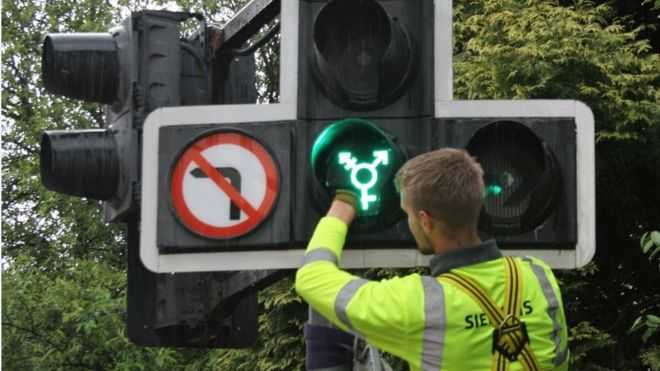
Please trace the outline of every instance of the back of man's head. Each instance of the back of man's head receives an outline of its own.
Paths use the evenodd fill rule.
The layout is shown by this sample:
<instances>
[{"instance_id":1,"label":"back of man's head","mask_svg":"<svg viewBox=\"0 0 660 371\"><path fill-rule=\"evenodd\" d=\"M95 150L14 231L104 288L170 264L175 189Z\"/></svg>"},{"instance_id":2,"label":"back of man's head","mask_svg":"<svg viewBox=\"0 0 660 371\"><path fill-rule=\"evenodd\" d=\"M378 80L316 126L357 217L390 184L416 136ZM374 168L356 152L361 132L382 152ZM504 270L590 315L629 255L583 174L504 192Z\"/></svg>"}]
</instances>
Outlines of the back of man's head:
<instances>
[{"instance_id":1,"label":"back of man's head","mask_svg":"<svg viewBox=\"0 0 660 371\"><path fill-rule=\"evenodd\" d=\"M445 148L422 154L411 159L404 164L397 174L396 181L397 186L404 195L409 205L415 212L423 210L452 229L475 228L477 223L484 196L483 169L465 150Z\"/></svg>"}]
</instances>

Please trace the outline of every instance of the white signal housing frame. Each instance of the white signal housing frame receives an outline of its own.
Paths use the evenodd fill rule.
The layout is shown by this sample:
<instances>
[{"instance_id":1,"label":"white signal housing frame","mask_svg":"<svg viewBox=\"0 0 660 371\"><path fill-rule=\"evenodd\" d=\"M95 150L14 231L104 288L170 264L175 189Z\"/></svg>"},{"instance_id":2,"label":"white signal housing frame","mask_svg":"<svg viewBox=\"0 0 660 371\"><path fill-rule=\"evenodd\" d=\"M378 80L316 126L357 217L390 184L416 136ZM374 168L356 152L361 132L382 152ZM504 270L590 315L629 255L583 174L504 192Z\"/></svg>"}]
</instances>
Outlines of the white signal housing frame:
<instances>
[{"instance_id":1,"label":"white signal housing frame","mask_svg":"<svg viewBox=\"0 0 660 371\"><path fill-rule=\"evenodd\" d=\"M276 104L251 105L228 105L173 107L157 109L148 116L144 124L143 138L140 243L140 258L147 269L159 273L276 269L297 268L302 262L304 249L268 250L241 252L217 252L162 254L157 247L157 227L158 186L158 170L159 130L164 127L221 123L232 123L295 120L297 113L299 0L287 0L281 2L280 102ZM507 254L539 256L554 268L574 268L583 266L591 260L595 252L595 204L594 123L592 111L581 102L565 100L511 101L452 101L452 0L434 0L435 10L434 42L435 68L435 117L446 118L475 117L574 117L577 129L578 242L575 250L504 250ZM390 267L410 267L427 265L430 257L419 254L414 246L398 249L345 250L340 266L347 268Z\"/></svg>"},{"instance_id":2,"label":"white signal housing frame","mask_svg":"<svg viewBox=\"0 0 660 371\"><path fill-rule=\"evenodd\" d=\"M577 194L577 243L574 250L503 250L504 254L519 256L531 255L539 258L548 263L551 267L559 269L572 269L581 267L590 262L595 254L595 130L593 113L587 105L579 101L573 100L476 100L466 101L435 101L435 118L498 118L574 118L576 129L576 172Z\"/></svg>"}]
</instances>

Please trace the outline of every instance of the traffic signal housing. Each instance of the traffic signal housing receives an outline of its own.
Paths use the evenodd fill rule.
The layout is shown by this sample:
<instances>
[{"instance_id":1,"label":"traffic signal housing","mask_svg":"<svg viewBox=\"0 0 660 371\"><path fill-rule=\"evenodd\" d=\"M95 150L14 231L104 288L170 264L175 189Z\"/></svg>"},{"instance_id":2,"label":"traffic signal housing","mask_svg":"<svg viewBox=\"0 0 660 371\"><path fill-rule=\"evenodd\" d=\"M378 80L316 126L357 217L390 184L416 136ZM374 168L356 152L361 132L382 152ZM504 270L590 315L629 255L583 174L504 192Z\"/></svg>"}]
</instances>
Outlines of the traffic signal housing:
<instances>
[{"instance_id":1,"label":"traffic signal housing","mask_svg":"<svg viewBox=\"0 0 660 371\"><path fill-rule=\"evenodd\" d=\"M116 40L120 37L130 37L130 33L122 28L114 34L108 33L92 33L50 34L46 36L43 43L42 66L42 75L45 87L51 93L85 101L109 104L118 100L119 90L119 84L128 67L127 52Z\"/></svg>"},{"instance_id":2,"label":"traffic signal housing","mask_svg":"<svg viewBox=\"0 0 660 371\"><path fill-rule=\"evenodd\" d=\"M60 131L47 131L42 135L41 158L41 172L44 186L57 192L104 201L104 213L106 221L121 221L135 215L140 184L139 145L141 128L148 113L159 107L168 106L209 104L212 100L206 55L206 40L180 40L179 23L196 15L187 13L158 11L141 11L133 14L107 33L48 34L44 39L42 58L42 78L48 92L75 99L104 104L105 115L104 128Z\"/></svg>"},{"instance_id":3,"label":"traffic signal housing","mask_svg":"<svg viewBox=\"0 0 660 371\"><path fill-rule=\"evenodd\" d=\"M386 188L378 189L383 195L366 192L373 173L366 165L377 158L377 142L366 128L375 127L402 159L378 180L391 186L397 169L407 160L420 153L444 147L463 148L480 161L485 171L486 195L479 223L479 233L483 239L495 238L506 253L517 255L533 254L544 258L556 267L572 268L586 264L594 253L593 166L593 118L588 107L573 101L451 101L451 62L445 70L447 52L451 56L451 27L443 27L451 13L442 2L360 1L329 0L324 2L300 1L300 36L298 116L302 123L297 138L299 168L305 169L307 176L297 178L297 196L302 199L295 206L295 243L302 247L312 233L317 221L326 211L337 187L350 187L360 195L360 210L348 236L344 265L349 267L421 265L427 260L405 251L415 252L415 244L399 206L398 194L386 194ZM351 132L346 136L328 134L335 132ZM362 173L366 180L356 179ZM374 203L365 202L370 196Z\"/></svg>"},{"instance_id":4,"label":"traffic signal housing","mask_svg":"<svg viewBox=\"0 0 660 371\"><path fill-rule=\"evenodd\" d=\"M299 44L310 47L299 47L298 88L298 107L299 129L296 134L298 171L304 176L296 176L297 198L294 215L295 245L304 245L319 219L327 210L337 188L349 188L359 195L358 215L348 238L348 249L390 248L413 244L413 239L407 227L393 181L397 170L407 159L430 149L429 124L433 116L434 36L434 2L332 0L324 2L300 1L300 17Z\"/></svg>"},{"instance_id":5,"label":"traffic signal housing","mask_svg":"<svg viewBox=\"0 0 660 371\"><path fill-rule=\"evenodd\" d=\"M576 238L576 217L575 170L576 166L575 123L573 119L557 119L545 120L522 118L485 118L481 120L473 119L466 122L447 121L438 126L439 130L449 134L438 134L437 147L452 147L465 148L483 167L486 192L478 228L485 238L496 237L503 246L514 244L552 244L558 247L575 245Z\"/></svg>"},{"instance_id":6,"label":"traffic signal housing","mask_svg":"<svg viewBox=\"0 0 660 371\"><path fill-rule=\"evenodd\" d=\"M482 126L471 135L469 141L465 147L469 153L479 159L485 172L484 177L486 191L483 209L480 216L479 229L492 235L505 236L518 235L532 231L544 223L548 218L561 204L560 196L575 200L575 137L570 133L575 132L574 122L570 120L566 121L545 122L537 126L525 119L516 121L495 120ZM570 201L571 206L564 214L566 230L561 235L574 243L576 234L574 221L575 203ZM562 146L548 142L552 138L558 138ZM554 135L543 135L552 130L558 132ZM568 170L567 175L562 175L561 167ZM543 131L540 137L535 131ZM561 158L562 167L557 157ZM564 177L567 183L563 184Z\"/></svg>"},{"instance_id":7,"label":"traffic signal housing","mask_svg":"<svg viewBox=\"0 0 660 371\"><path fill-rule=\"evenodd\" d=\"M495 238L505 253L516 255L532 255L541 257L556 268L574 268L584 265L590 261L595 251L594 188L594 127L593 116L589 108L581 102L561 100L521 100L517 101L455 101L439 102L436 106L436 118L433 125L433 149L450 147L466 149L483 167L486 192L478 226L481 239Z\"/></svg>"},{"instance_id":8,"label":"traffic signal housing","mask_svg":"<svg viewBox=\"0 0 660 371\"><path fill-rule=\"evenodd\" d=\"M324 216L337 189L349 188L359 194L360 209L348 235L341 266L349 268L425 266L429 258L418 253L400 205L399 195L393 189L394 176L402 163L418 154L442 147L465 148L484 164L488 192L479 228L482 238L496 238L506 254L540 256L556 268L573 268L587 264L594 252L593 185L593 118L587 106L575 101L451 101L451 64L439 56L451 55L449 11L446 2L378 1L291 1L282 3L280 102L276 104L162 108L150 115L144 134L141 230L141 259L150 270L161 272L216 271L247 269L297 268L318 220ZM181 238L185 230L168 204L168 171L181 153L214 131L241 131L270 149L282 172L280 177L290 183L282 188L271 216L261 219L264 223L243 235L222 239L205 237L196 232ZM238 208L240 199L227 193L222 203L200 203L205 210L223 204L222 214L231 219L233 200ZM188 172L195 180L212 178L206 171L191 167ZM218 161L216 177L232 177Z\"/></svg>"},{"instance_id":9,"label":"traffic signal housing","mask_svg":"<svg viewBox=\"0 0 660 371\"><path fill-rule=\"evenodd\" d=\"M414 21L420 19L421 4L412 4L399 1L392 5L382 1L366 1L334 0L323 4L310 4L307 14L314 14L314 19L311 28L311 38L312 52L308 59L309 63L309 71L315 81L315 88L321 91L324 97L336 106L355 111L371 111L375 109L384 108L395 102L404 94L420 68L417 52L421 34ZM328 110L333 111L335 107L329 106ZM417 37L417 47L413 37Z\"/></svg>"},{"instance_id":10,"label":"traffic signal housing","mask_svg":"<svg viewBox=\"0 0 660 371\"><path fill-rule=\"evenodd\" d=\"M119 220L130 213L134 206L133 199L138 179L138 138L133 124L131 90L136 77L134 57L136 52L136 42L132 26L133 19L129 16L121 26L105 33L49 34L44 38L42 53L42 77L46 90L54 94L85 101L106 104L106 129L61 130L47 131L42 134L40 156L41 179L46 187L56 192L104 201L104 213L107 221Z\"/></svg>"},{"instance_id":11,"label":"traffic signal housing","mask_svg":"<svg viewBox=\"0 0 660 371\"><path fill-rule=\"evenodd\" d=\"M252 103L256 102L255 67L253 57L225 56L211 47L210 42L217 39L220 30L206 26L201 16L189 13L147 10L133 13L118 26L105 33L81 34L49 34L43 41L42 78L47 91L54 94L104 105L105 119L100 129L56 130L43 133L40 154L42 182L47 188L60 193L104 201L105 221L127 223L128 286L127 335L135 343L142 346L249 347L256 341L258 304L255 292L239 292L238 285L225 284L235 276L230 273L155 274L145 268L139 258L140 220L137 212L140 208L142 136L145 119L150 112L164 106L205 105L212 103ZM182 22L193 17L200 20L200 27L192 37L182 38L180 28ZM226 291L232 291L229 303L224 300Z\"/></svg>"}]
</instances>

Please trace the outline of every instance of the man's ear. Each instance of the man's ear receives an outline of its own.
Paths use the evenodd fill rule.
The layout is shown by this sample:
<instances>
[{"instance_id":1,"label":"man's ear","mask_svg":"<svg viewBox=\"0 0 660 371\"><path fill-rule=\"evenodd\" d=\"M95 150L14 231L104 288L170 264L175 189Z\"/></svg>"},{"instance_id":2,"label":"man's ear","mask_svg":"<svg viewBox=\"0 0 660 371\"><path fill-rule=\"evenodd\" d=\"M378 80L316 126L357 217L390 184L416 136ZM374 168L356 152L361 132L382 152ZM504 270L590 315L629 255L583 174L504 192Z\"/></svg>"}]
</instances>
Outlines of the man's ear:
<instances>
[{"instance_id":1,"label":"man's ear","mask_svg":"<svg viewBox=\"0 0 660 371\"><path fill-rule=\"evenodd\" d=\"M434 221L432 217L426 211L422 210L421 209L418 213L419 221L420 219L420 224L423 229L425 233L430 234L434 227Z\"/></svg>"}]
</instances>

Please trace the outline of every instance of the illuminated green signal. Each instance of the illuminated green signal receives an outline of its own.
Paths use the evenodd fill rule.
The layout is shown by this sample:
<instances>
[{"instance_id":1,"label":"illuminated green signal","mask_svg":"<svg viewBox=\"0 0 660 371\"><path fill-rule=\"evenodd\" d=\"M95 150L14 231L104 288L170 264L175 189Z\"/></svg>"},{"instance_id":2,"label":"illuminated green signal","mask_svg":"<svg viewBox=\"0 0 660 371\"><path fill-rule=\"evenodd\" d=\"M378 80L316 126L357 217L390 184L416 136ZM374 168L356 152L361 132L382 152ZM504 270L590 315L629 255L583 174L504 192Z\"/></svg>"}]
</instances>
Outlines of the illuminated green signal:
<instances>
[{"instance_id":1,"label":"illuminated green signal","mask_svg":"<svg viewBox=\"0 0 660 371\"><path fill-rule=\"evenodd\" d=\"M388 165L389 161L389 154L387 150L377 150L373 152L374 159L371 163L367 162L358 163L358 160L352 156L351 152L338 152L338 163L344 166L345 170L350 172L350 180L352 185L360 191L360 203L362 210L368 210L371 202L377 201L377 196L369 192L378 181L378 175L377 167L380 165Z\"/></svg>"},{"instance_id":2,"label":"illuminated green signal","mask_svg":"<svg viewBox=\"0 0 660 371\"><path fill-rule=\"evenodd\" d=\"M503 189L500 185L494 184L486 187L486 196L491 196L489 195L496 196L497 196L501 194L503 190Z\"/></svg>"},{"instance_id":3,"label":"illuminated green signal","mask_svg":"<svg viewBox=\"0 0 660 371\"><path fill-rule=\"evenodd\" d=\"M348 118L328 124L317 136L310 150L310 164L313 172L311 192L321 212L329 206L337 190L350 190L355 192L357 197L357 213L356 230L370 230L381 229L386 225L390 225L401 218L400 199L394 183L396 172L406 160L406 156L397 144L396 139L372 122L357 118Z\"/></svg>"}]
</instances>

